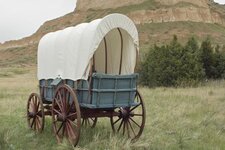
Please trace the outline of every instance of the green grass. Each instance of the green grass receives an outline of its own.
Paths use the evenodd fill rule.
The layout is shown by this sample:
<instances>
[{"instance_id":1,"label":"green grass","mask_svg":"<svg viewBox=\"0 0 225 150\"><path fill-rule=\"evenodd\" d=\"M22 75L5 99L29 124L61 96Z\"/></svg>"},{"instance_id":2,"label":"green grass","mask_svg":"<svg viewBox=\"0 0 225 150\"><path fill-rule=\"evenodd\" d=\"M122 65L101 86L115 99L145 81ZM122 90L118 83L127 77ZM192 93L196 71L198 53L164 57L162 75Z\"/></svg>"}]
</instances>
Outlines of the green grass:
<instances>
[{"instance_id":1,"label":"green grass","mask_svg":"<svg viewBox=\"0 0 225 150\"><path fill-rule=\"evenodd\" d=\"M82 128L80 140L77 149L96 150L101 150L108 149L112 150L129 149L133 150L146 149L151 149L155 150L160 149L176 150L185 149L198 149L209 150L216 149L221 150L225 149L225 91L225 81L211 81L196 88L166 88L162 87L151 89L140 87L141 92L144 97L147 115L145 128L143 133L139 140L135 143L131 143L129 139L120 135L113 135L108 118L99 119L97 125L94 129L86 128ZM27 128L26 117L26 104L28 96L32 92L38 92L35 68L28 68L30 71L23 74L5 78L0 77L0 150L28 150L32 149L39 150L59 150L74 149L65 141L58 145L52 131L51 117L47 117L44 132L41 134L36 134Z\"/></svg>"},{"instance_id":2,"label":"green grass","mask_svg":"<svg viewBox=\"0 0 225 150\"><path fill-rule=\"evenodd\" d=\"M160 7L161 4L156 2L153 0L146 0L148 1L144 1L143 3L132 5L120 7L113 9L96 10L90 9L87 11L87 16L85 21L88 22L92 21L93 20L99 18L103 18L101 17L108 15L106 14L117 13L128 14L128 13L140 10L154 10Z\"/></svg>"},{"instance_id":3,"label":"green grass","mask_svg":"<svg viewBox=\"0 0 225 150\"><path fill-rule=\"evenodd\" d=\"M110 13L116 13L114 12L120 13L127 14L131 12L133 12L139 10L154 10L160 8L161 4L157 2L156 2L153 0L149 0L145 1L143 3L137 4L126 6L121 7L113 9L110 9Z\"/></svg>"}]
</instances>

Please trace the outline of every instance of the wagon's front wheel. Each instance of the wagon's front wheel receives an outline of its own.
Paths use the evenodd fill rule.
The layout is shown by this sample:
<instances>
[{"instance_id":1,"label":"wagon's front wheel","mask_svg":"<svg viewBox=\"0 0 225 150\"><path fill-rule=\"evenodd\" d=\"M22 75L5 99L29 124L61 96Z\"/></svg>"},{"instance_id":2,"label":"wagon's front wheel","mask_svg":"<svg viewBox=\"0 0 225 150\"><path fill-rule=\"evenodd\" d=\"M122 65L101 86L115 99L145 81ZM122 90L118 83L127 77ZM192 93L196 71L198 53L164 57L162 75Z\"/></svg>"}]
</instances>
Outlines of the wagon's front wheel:
<instances>
[{"instance_id":1,"label":"wagon's front wheel","mask_svg":"<svg viewBox=\"0 0 225 150\"><path fill-rule=\"evenodd\" d=\"M72 88L67 85L62 85L57 88L52 104L52 113L53 127L55 135L59 143L60 142L61 142L64 137L66 137L72 145L76 146L79 140L81 125L81 117L79 104L75 93L72 89Z\"/></svg>"},{"instance_id":2,"label":"wagon's front wheel","mask_svg":"<svg viewBox=\"0 0 225 150\"><path fill-rule=\"evenodd\" d=\"M119 114L117 117L113 117L113 116L110 118L112 129L115 132L121 133L128 136L128 138L131 138L132 140L133 141L139 138L141 135L143 131L145 123L146 114L145 110L145 106L142 98L139 92L137 91L135 98L135 102L138 104L132 107L121 107L116 109L115 111Z\"/></svg>"},{"instance_id":3,"label":"wagon's front wheel","mask_svg":"<svg viewBox=\"0 0 225 150\"><path fill-rule=\"evenodd\" d=\"M29 128L33 129L34 131L39 132L43 131L44 127L44 120L45 118L44 113L44 109L42 101L39 95L35 93L33 93L29 96L27 104L27 119Z\"/></svg>"}]
</instances>

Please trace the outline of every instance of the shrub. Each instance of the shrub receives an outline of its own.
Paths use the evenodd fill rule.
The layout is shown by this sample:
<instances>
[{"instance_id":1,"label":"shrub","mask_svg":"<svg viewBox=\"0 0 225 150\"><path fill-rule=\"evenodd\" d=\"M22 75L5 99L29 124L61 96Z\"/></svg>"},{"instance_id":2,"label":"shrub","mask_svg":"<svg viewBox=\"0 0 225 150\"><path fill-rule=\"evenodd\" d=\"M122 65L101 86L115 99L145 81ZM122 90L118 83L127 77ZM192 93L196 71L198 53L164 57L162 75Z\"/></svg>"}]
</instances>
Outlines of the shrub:
<instances>
[{"instance_id":1,"label":"shrub","mask_svg":"<svg viewBox=\"0 0 225 150\"><path fill-rule=\"evenodd\" d=\"M204 73L203 66L199 57L200 53L199 48L197 42L194 38L190 38L186 45L182 46L178 41L175 35L173 39L169 45L165 45L160 47L155 45L154 48L150 49L144 60L141 64L141 83L150 87L155 86L178 86L193 85L197 83L204 78Z\"/></svg>"},{"instance_id":2,"label":"shrub","mask_svg":"<svg viewBox=\"0 0 225 150\"><path fill-rule=\"evenodd\" d=\"M201 51L200 58L203 64L203 67L205 71L206 77L209 79L218 79L225 78L225 51L220 51L220 47L218 45L215 47L215 51L211 43L210 38L207 38L206 40L202 42L201 49Z\"/></svg>"}]
</instances>

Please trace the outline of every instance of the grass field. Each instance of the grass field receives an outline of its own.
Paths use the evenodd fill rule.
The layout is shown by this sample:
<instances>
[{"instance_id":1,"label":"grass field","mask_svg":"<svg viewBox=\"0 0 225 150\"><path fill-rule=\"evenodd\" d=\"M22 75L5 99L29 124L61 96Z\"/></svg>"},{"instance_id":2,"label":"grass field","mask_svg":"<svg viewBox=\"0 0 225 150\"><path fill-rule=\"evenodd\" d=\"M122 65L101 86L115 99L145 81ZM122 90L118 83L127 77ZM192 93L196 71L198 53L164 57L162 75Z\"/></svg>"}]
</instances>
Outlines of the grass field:
<instances>
[{"instance_id":1,"label":"grass field","mask_svg":"<svg viewBox=\"0 0 225 150\"><path fill-rule=\"evenodd\" d=\"M225 149L225 81L209 82L196 88L163 88L163 87L151 89L140 87L140 89L145 101L147 116L145 128L141 138L135 143L131 143L130 140L119 135L113 135L111 128L109 118L100 119L94 129L86 128L82 128L81 137L77 149L98 150L102 150L106 149L110 150L133 149L131 150L150 149L157 150L165 149L169 150L188 149L221 150ZM53 150L74 149L65 141L58 145L52 131L51 117L47 118L43 134L35 134L27 128L26 116L26 104L28 96L32 92L38 92L35 67L31 67L26 69L14 68L8 68L0 69L0 150Z\"/></svg>"}]
</instances>

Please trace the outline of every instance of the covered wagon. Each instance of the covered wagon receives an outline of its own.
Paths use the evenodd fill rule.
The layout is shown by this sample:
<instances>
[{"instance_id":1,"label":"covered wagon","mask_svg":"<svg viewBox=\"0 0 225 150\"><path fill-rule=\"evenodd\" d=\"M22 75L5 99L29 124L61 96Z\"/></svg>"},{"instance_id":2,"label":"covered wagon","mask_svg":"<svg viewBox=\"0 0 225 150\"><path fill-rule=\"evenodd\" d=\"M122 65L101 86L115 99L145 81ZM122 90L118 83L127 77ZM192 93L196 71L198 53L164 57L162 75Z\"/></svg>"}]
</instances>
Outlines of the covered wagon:
<instances>
[{"instance_id":1,"label":"covered wagon","mask_svg":"<svg viewBox=\"0 0 225 150\"><path fill-rule=\"evenodd\" d=\"M109 117L113 131L126 135L133 140L139 138L144 128L145 120L145 109L143 100L137 88L137 82L138 74L134 73L139 51L139 43L137 30L133 22L126 16L119 14L112 14L100 19L95 20L89 23L84 23L58 31L46 34L40 41L38 47L38 69L37 74L39 82L39 94L33 92L29 97L27 107L27 118L29 127L37 132L41 132L44 128L45 116L51 115L55 136L59 142L65 137L75 146L78 142L82 125L95 127L98 118L103 117Z\"/></svg>"}]
</instances>

